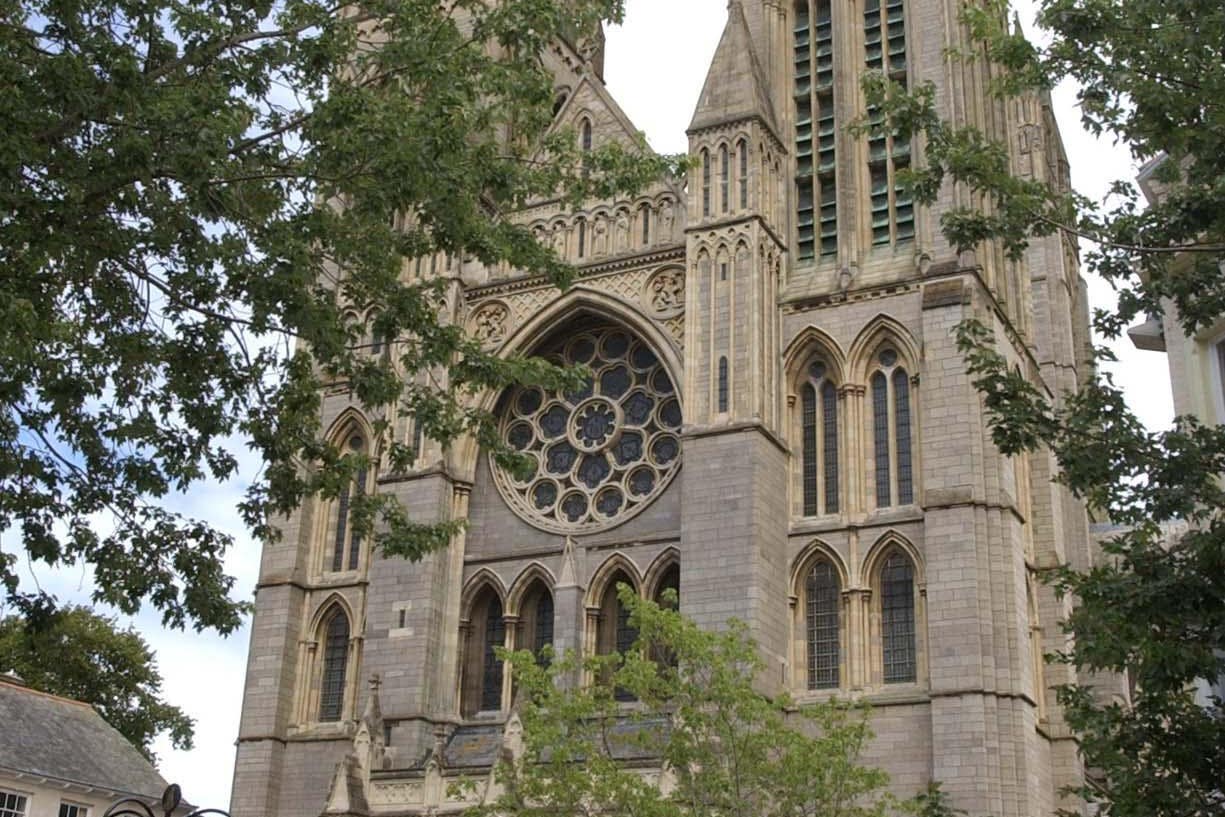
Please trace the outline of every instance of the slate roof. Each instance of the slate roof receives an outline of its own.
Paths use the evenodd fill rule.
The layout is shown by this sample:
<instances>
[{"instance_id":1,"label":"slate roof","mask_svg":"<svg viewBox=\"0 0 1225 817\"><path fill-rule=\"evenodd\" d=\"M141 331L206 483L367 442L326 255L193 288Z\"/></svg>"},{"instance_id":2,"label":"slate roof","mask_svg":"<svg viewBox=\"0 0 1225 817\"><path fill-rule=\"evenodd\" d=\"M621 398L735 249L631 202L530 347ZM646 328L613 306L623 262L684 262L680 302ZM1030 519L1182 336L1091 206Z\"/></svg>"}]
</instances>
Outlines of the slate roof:
<instances>
[{"instance_id":1,"label":"slate roof","mask_svg":"<svg viewBox=\"0 0 1225 817\"><path fill-rule=\"evenodd\" d=\"M762 69L757 57L749 27L740 2L732 2L729 7L727 23L713 58L692 120L688 129L689 133L756 115L777 135L779 131Z\"/></svg>"},{"instance_id":2,"label":"slate roof","mask_svg":"<svg viewBox=\"0 0 1225 817\"><path fill-rule=\"evenodd\" d=\"M444 764L447 768L458 769L488 768L498 760L503 740L503 725L498 724L469 724L458 727L447 742L444 751ZM643 744L644 732L652 732L654 741L665 738L670 725L665 718L633 718L626 716L609 728L609 742L612 755L616 760L629 761L652 759L656 756Z\"/></svg>"},{"instance_id":3,"label":"slate roof","mask_svg":"<svg viewBox=\"0 0 1225 817\"><path fill-rule=\"evenodd\" d=\"M5 676L0 677L0 768L122 793L159 798L167 784L144 756L88 704L32 690Z\"/></svg>"}]
</instances>

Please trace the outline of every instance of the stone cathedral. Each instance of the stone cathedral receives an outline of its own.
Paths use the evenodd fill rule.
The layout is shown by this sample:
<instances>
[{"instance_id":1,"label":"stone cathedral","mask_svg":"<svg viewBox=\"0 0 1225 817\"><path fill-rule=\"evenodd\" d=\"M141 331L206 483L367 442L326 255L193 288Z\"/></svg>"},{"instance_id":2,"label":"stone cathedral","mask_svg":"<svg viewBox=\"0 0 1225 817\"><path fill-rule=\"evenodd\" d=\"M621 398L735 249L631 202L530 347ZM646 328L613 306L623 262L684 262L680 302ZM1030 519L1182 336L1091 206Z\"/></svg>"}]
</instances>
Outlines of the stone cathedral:
<instances>
[{"instance_id":1,"label":"stone cathedral","mask_svg":"<svg viewBox=\"0 0 1225 817\"><path fill-rule=\"evenodd\" d=\"M556 394L525 387L486 396L507 441L539 462L532 479L520 482L468 442L442 450L403 420L397 432L416 442L417 466L408 473L369 472L353 489L395 493L419 520L466 519L469 526L445 549L418 563L382 558L348 530L348 493L301 507L262 558L234 780L234 817L459 813L447 781L488 773L509 730L511 683L494 646L610 651L634 638L613 590L624 581L649 598L674 587L683 613L712 628L734 617L747 622L769 666L762 683L802 701L837 696L871 702L876 736L865 761L888 771L896 794L910 796L934 779L970 814L1039 817L1066 805L1060 789L1084 782L1077 751L1050 687L1069 679L1066 667L1043 667L1042 654L1061 648L1064 604L1034 578L1036 569L1064 562L1083 567L1093 559L1086 509L1058 484L1050 455L1005 458L997 450L950 330L968 316L994 327L999 349L1055 401L1087 374L1088 309L1074 244L1058 236L1036 242L1018 262L989 246L959 255L940 234L941 213L975 200L969 191L948 184L935 207L916 207L899 183L899 172L921 158L923 145L853 133L845 126L867 114L858 77L873 68L911 86L932 81L943 118L974 126L1008 144L1015 173L1067 186L1068 165L1047 98L1001 101L987 95L988 65L946 60L946 50L966 45L956 0L734 0L687 133L693 164L687 179L661 180L632 200L592 201L579 211L545 200L512 215L579 268L577 283L565 293L510 269L486 269L440 257L425 272L449 277L455 320L499 352L531 352L591 367L595 378L579 392ZM637 132L603 84L603 50L558 42L547 57L559 91L555 127L570 129L587 149ZM324 395L325 426L340 444L361 450L371 438L365 420L340 387Z\"/></svg>"}]
</instances>

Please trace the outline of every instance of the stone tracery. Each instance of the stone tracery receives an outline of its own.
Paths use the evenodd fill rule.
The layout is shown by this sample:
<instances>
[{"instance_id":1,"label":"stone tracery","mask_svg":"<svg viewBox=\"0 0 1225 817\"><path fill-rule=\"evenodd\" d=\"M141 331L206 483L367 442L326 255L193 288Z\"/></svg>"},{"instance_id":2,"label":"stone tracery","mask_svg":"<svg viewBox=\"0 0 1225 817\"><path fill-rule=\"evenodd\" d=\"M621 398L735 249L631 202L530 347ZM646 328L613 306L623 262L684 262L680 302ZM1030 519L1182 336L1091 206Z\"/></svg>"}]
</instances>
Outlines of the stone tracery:
<instances>
[{"instance_id":1,"label":"stone tracery","mask_svg":"<svg viewBox=\"0 0 1225 817\"><path fill-rule=\"evenodd\" d=\"M619 327L605 326L563 338L546 349L543 355L559 363L586 365L593 375L583 387L561 394L547 394L535 387L521 387L504 397L501 428L504 441L532 460L531 477L522 481L494 464L494 478L504 498L519 515L535 526L555 532L591 532L612 527L634 516L661 493L679 468L682 415L676 389L665 366L645 343Z\"/></svg>"}]
</instances>

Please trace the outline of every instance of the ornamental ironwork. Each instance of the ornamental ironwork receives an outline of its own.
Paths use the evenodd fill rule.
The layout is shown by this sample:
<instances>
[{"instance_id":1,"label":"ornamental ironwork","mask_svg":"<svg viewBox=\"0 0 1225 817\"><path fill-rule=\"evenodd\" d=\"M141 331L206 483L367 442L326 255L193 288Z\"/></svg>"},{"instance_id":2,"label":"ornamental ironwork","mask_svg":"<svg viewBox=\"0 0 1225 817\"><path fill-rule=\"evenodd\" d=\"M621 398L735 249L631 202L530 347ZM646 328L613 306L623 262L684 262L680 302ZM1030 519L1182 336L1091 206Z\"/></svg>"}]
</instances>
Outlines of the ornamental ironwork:
<instances>
[{"instance_id":1,"label":"ornamental ironwork","mask_svg":"<svg viewBox=\"0 0 1225 817\"><path fill-rule=\"evenodd\" d=\"M495 482L506 501L528 522L547 531L569 533L598 531L621 524L648 506L667 486L680 467L681 406L669 373L652 349L624 329L609 326L569 335L545 348L542 355L561 364L587 366L593 374L581 388L556 395L534 387L520 387L508 393L502 404L501 434L506 443L532 460L530 476L523 480L494 464Z\"/></svg>"}]
</instances>

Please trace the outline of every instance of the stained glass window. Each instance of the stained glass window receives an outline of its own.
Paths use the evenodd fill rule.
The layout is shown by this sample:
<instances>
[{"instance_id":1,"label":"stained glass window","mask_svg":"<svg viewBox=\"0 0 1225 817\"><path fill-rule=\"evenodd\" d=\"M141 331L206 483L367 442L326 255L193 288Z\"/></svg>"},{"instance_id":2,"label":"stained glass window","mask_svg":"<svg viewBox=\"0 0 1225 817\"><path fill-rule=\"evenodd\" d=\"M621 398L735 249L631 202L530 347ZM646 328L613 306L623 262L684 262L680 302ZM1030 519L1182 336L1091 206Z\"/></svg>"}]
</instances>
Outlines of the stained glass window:
<instances>
[{"instance_id":1,"label":"stained glass window","mask_svg":"<svg viewBox=\"0 0 1225 817\"><path fill-rule=\"evenodd\" d=\"M331 571L357 570L361 553L363 538L353 531L350 522L351 505L354 497L361 497L365 492L369 476L368 469L363 466L357 470L353 481L343 486L336 500L335 528L332 547ZM361 455L365 448L365 440L361 435L353 434L347 441L348 453L352 455Z\"/></svg>"},{"instance_id":2,"label":"stained glass window","mask_svg":"<svg viewBox=\"0 0 1225 817\"><path fill-rule=\"evenodd\" d=\"M532 648L540 660L544 647L553 643L554 635L554 604L552 594L542 589L535 605L535 630Z\"/></svg>"},{"instance_id":3,"label":"stained glass window","mask_svg":"<svg viewBox=\"0 0 1225 817\"><path fill-rule=\"evenodd\" d=\"M840 588L836 573L832 565L825 559L814 564L807 577L805 586L808 665L808 687L812 689L835 688L839 685L839 622Z\"/></svg>"},{"instance_id":4,"label":"stained glass window","mask_svg":"<svg viewBox=\"0 0 1225 817\"><path fill-rule=\"evenodd\" d=\"M888 422L888 390L887 379L883 373L877 371L871 379L873 414L876 502L878 507L887 507L891 505L890 464Z\"/></svg>"},{"instance_id":5,"label":"stained glass window","mask_svg":"<svg viewBox=\"0 0 1225 817\"><path fill-rule=\"evenodd\" d=\"M347 617L342 610L336 610L328 621L325 630L322 672L320 688L320 709L319 720L323 722L333 722L341 719L344 698L350 631Z\"/></svg>"},{"instance_id":6,"label":"stained glass window","mask_svg":"<svg viewBox=\"0 0 1225 817\"><path fill-rule=\"evenodd\" d=\"M724 145L720 147L720 191L721 211L726 214L729 211L730 179L731 168L728 147Z\"/></svg>"},{"instance_id":7,"label":"stained glass window","mask_svg":"<svg viewBox=\"0 0 1225 817\"><path fill-rule=\"evenodd\" d=\"M579 388L560 393L546 393L537 387L515 388L504 396L501 411L501 438L529 460L529 474L508 471L491 462L495 481L504 498L525 520L551 532L592 531L611 527L641 510L665 488L680 466L682 413L670 375L658 356L646 344L618 326L587 326L580 331L562 333L555 342L546 344L541 355L560 363L587 365L594 375Z\"/></svg>"},{"instance_id":8,"label":"stained glass window","mask_svg":"<svg viewBox=\"0 0 1225 817\"><path fill-rule=\"evenodd\" d=\"M909 380L906 372L898 368L893 375L895 410L895 428L898 481L898 500L900 504L909 504L913 502L913 487L911 469L911 446Z\"/></svg>"},{"instance_id":9,"label":"stained glass window","mask_svg":"<svg viewBox=\"0 0 1225 817\"><path fill-rule=\"evenodd\" d=\"M748 206L748 176L749 170L748 147L747 141L742 140L739 144L739 178L738 182L739 190L739 207L746 210Z\"/></svg>"},{"instance_id":10,"label":"stained glass window","mask_svg":"<svg viewBox=\"0 0 1225 817\"><path fill-rule=\"evenodd\" d=\"M701 154L702 174L702 197L703 217L709 217L711 212L711 176L710 157L707 151L703 150Z\"/></svg>"},{"instance_id":11,"label":"stained glass window","mask_svg":"<svg viewBox=\"0 0 1225 817\"><path fill-rule=\"evenodd\" d=\"M913 682L916 678L915 609L913 567L909 559L901 553L895 552L887 557L881 571L881 624L884 683Z\"/></svg>"},{"instance_id":12,"label":"stained glass window","mask_svg":"<svg viewBox=\"0 0 1225 817\"><path fill-rule=\"evenodd\" d=\"M505 624L501 602L497 597L491 594L486 607L483 641L483 651L480 711L496 711L501 708L503 677L503 662L497 658L496 649L505 646Z\"/></svg>"},{"instance_id":13,"label":"stained glass window","mask_svg":"<svg viewBox=\"0 0 1225 817\"><path fill-rule=\"evenodd\" d=\"M818 476L816 419L817 415L817 391L811 383L805 383L801 389L802 458L803 511L805 516L814 516L818 514L818 497L817 490Z\"/></svg>"}]
</instances>

